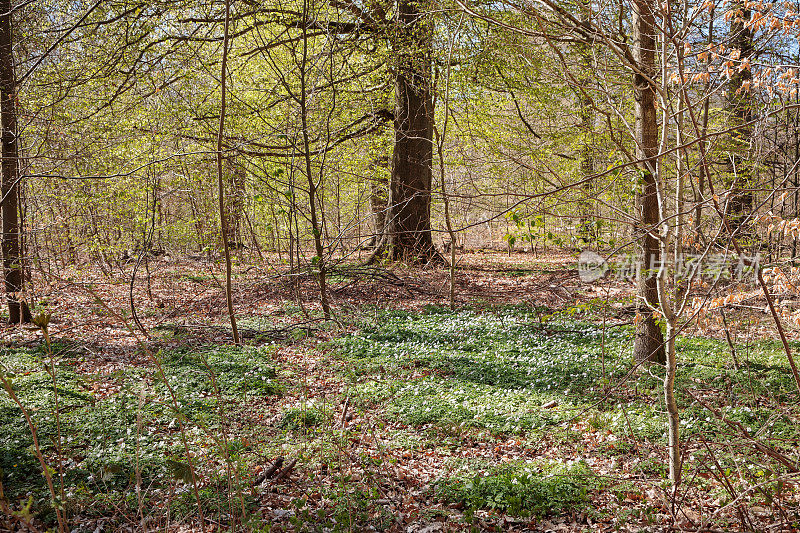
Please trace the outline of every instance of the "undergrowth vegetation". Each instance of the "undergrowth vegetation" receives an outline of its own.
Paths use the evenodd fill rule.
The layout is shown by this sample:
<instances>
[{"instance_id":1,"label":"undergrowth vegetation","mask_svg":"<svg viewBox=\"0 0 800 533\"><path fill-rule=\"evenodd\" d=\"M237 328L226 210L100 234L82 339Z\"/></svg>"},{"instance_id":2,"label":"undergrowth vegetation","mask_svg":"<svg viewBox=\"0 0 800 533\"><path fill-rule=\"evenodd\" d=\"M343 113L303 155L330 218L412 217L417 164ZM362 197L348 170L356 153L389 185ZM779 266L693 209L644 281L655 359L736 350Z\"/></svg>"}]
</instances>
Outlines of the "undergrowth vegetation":
<instances>
[{"instance_id":1,"label":"undergrowth vegetation","mask_svg":"<svg viewBox=\"0 0 800 533\"><path fill-rule=\"evenodd\" d=\"M599 481L585 462L555 463L557 462L515 462L487 468L483 465L465 465L456 472L436 483L434 487L436 495L450 501L461 502L469 509L488 509L502 511L517 516L545 515L586 509L589 499L589 491L599 486Z\"/></svg>"},{"instance_id":2,"label":"undergrowth vegetation","mask_svg":"<svg viewBox=\"0 0 800 533\"><path fill-rule=\"evenodd\" d=\"M176 490L176 483L188 484L194 472L197 478L213 479L216 462L229 461L236 451L220 434L222 407L255 395L279 394L271 359L275 350L263 348L208 347L159 353L145 366L108 365L110 370L93 374L78 373L75 369L90 355L67 343L54 345L56 390L46 369L50 357L43 349L2 349L2 371L35 424L35 432L57 486L57 506L77 511L91 501L93 512L103 514L111 507L144 505L144 501L125 501L145 487L144 497L163 501L166 491ZM33 437L20 408L4 392L0 397L0 473L7 501L18 502L32 495L32 512L52 513L52 506L33 447ZM59 417L55 416L56 397L59 405Z\"/></svg>"},{"instance_id":3,"label":"undergrowth vegetation","mask_svg":"<svg viewBox=\"0 0 800 533\"><path fill-rule=\"evenodd\" d=\"M635 366L630 357L632 327L612 321L598 320L590 306L554 314L523 306L456 311L432 308L423 313L387 311L327 344L303 346L330 367L327 379L339 380L338 396L315 395L303 370L278 359L275 344L243 347L206 346L140 354L139 365L108 357L102 364L86 365L97 355L64 340L34 348L2 349L2 371L31 417L57 491L52 503L23 413L7 393L0 394L0 465L5 499L13 508L53 524L55 507L73 515L106 516L110 511L195 518L198 511L258 521L258 494L251 483L275 456L295 457L307 483L304 494L278 513L297 529L357 530L371 523L390 530L394 521L387 493L393 467L435 456L441 463L422 481L401 481L422 496L442 503L444 516L460 508L459 520L471 525L477 512L501 513L533 520L567 513L589 515L596 500L624 499L637 490L609 473L624 463L633 478L664 487L664 428L661 393L662 367L654 365ZM686 336L677 340L681 358L677 382L683 429L689 442L737 442L739 425L775 449L790 456L800 433L790 374L777 344L766 342L735 346L735 361L726 342ZM712 485L711 464L730 477L732 491L759 484L787 498L795 489L781 478L784 468L761 460L741 442L713 455L707 445L687 448L687 466L699 474L693 483L725 505L736 497ZM270 398L274 399L271 421L253 413L236 420L245 410ZM375 431L387 432L383 445L358 452L344 450L363 442L375 442ZM332 484L317 487L317 478Z\"/></svg>"},{"instance_id":4,"label":"undergrowth vegetation","mask_svg":"<svg viewBox=\"0 0 800 533\"><path fill-rule=\"evenodd\" d=\"M630 356L632 327L580 320L586 312L556 314L546 318L532 309L515 307L483 312L471 310L452 313L435 308L424 314L394 312L336 343L340 354L350 363L355 389L364 405L381 409L391 418L419 428L438 427L464 435L487 430L499 438L513 434L532 442L577 443L587 431L608 441L602 449L605 456L626 455L641 475L662 479L666 474L663 461L641 456L640 445L652 450L663 446L665 438L662 398L663 368L653 364L635 368ZM681 425L687 438L733 442L743 439L738 425L788 454L800 435L797 406L784 403L793 393L793 384L786 360L776 343L764 342L735 346L738 361L733 360L727 342L683 336L677 343L681 355L677 386L682 413ZM580 503L603 484L578 482L574 476L543 477L528 465L519 468L490 461L472 468L478 474L461 474L441 480L436 486L440 497L462 502L471 508L500 509L510 513L553 514ZM725 472L745 472L740 481L746 485L777 475L743 444L728 448L725 454L713 458ZM705 448L691 449L687 459L690 465L708 465L712 457ZM721 500L728 501L732 496L722 493Z\"/></svg>"},{"instance_id":5,"label":"undergrowth vegetation","mask_svg":"<svg viewBox=\"0 0 800 533\"><path fill-rule=\"evenodd\" d=\"M387 313L380 321L336 342L340 354L350 362L364 402L387 402L387 411L411 424L446 423L487 429L499 434L549 430L566 422L579 420L638 438L663 441L663 421L660 415L662 368L654 364L634 369L630 354L633 332L630 326L607 325L554 315L544 320L531 309L515 307L492 312L463 311L454 313L437 310L420 315L400 312ZM790 412L777 416L771 404L787 400L795 386L779 346L763 342L738 348L739 368L733 363L727 343L704 338L682 337L678 342L681 358L677 387L695 390L700 383L721 394L708 399L730 419L756 426L763 432L783 438L800 437ZM684 410L682 422L687 433L724 431L718 420L690 395L679 396ZM640 394L635 400L630 397L631 389Z\"/></svg>"}]
</instances>

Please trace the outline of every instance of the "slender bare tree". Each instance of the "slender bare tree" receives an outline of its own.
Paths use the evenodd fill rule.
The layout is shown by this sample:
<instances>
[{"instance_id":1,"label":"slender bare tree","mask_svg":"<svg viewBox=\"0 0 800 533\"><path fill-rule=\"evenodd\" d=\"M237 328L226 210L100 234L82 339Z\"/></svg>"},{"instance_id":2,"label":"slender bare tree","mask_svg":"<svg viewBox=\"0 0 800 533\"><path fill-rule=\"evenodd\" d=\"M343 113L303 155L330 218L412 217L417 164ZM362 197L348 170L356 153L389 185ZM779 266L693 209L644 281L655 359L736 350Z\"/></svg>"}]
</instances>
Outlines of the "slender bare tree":
<instances>
[{"instance_id":1,"label":"slender bare tree","mask_svg":"<svg viewBox=\"0 0 800 533\"><path fill-rule=\"evenodd\" d=\"M228 217L226 213L224 202L223 157L223 146L227 97L227 70L230 33L230 0L225 0L225 12L223 44L221 66L220 91L220 110L216 152L218 196L221 236L223 244L226 272L226 281L225 290L227 307L234 343L239 346L240 341L233 302L232 287L232 268L229 241Z\"/></svg>"}]
</instances>

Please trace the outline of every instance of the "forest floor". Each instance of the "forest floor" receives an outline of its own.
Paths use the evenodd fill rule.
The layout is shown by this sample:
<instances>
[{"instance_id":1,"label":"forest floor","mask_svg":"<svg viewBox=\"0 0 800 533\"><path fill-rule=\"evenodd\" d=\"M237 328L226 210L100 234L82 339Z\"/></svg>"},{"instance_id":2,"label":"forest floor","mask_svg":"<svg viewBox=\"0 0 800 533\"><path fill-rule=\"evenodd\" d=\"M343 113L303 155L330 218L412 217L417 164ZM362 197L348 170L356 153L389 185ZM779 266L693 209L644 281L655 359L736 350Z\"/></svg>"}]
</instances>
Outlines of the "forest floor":
<instances>
[{"instance_id":1,"label":"forest floor","mask_svg":"<svg viewBox=\"0 0 800 533\"><path fill-rule=\"evenodd\" d=\"M24 413L7 393L0 394L0 507L7 529L38 530L56 526L56 508L71 531L148 531L152 530L361 531L797 531L800 526L797 443L800 438L800 405L786 358L757 300L727 310L728 341L722 317L710 316L678 339L680 364L677 388L682 415L684 476L676 491L667 482L661 383L664 369L656 365L635 366L630 357L634 319L632 286L622 282L580 283L575 256L567 253L512 254L467 253L459 257L456 312L447 308L448 271L399 267L338 267L330 278L336 321L322 321L312 277L244 263L235 270L236 307L245 346L232 347L219 264L154 257L130 288L131 267L108 273L74 267L37 278L35 299L52 312L49 345L36 328L0 328L0 367L32 422L54 486L56 506L48 490Z\"/></svg>"}]
</instances>

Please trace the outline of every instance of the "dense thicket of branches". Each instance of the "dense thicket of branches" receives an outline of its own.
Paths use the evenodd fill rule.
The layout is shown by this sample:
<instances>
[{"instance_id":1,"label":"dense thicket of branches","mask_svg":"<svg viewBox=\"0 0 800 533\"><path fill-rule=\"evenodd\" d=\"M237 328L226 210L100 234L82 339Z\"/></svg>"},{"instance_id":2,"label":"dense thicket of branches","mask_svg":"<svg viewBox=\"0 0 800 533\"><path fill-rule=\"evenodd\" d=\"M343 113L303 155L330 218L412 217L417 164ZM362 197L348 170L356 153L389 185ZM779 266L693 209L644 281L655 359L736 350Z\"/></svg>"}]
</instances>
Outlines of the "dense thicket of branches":
<instances>
[{"instance_id":1,"label":"dense thicket of branches","mask_svg":"<svg viewBox=\"0 0 800 533\"><path fill-rule=\"evenodd\" d=\"M588 216L600 228L592 238L615 247L631 239L633 164L641 158L634 133L634 92L631 87L635 6L624 4L589 6L585 18L570 15L572 6L555 4L534 14L516 6L414 5L400 24L395 5L343 3L308 5L288 3L233 5L229 121L224 144L231 240L249 250L305 253L313 240L302 137L307 134L326 254L341 256L362 248L385 229L397 248L441 246L441 197L414 169L436 166L427 129L404 132L404 105L433 126L447 106L454 121L445 154L454 218L461 237L474 245L505 245L504 238L520 228L509 214L517 212L527 223L542 214L535 231L520 232L528 240L580 246ZM48 262L92 257L110 269L142 244L155 205L154 248L196 253L219 245L217 227L207 215L214 204L209 177L215 161L222 17L221 5L192 5L179 2L121 3L26 5L14 11L21 167L31 253ZM656 12L656 100L668 106L667 140L672 143L678 116L683 130L680 150L661 144L658 162L666 169L692 174L681 194L697 208L693 223L700 228L708 178L725 190L739 190L724 207L728 213L745 213L758 203L764 153L781 154L771 167L793 175L790 141L769 135L777 121L792 120L792 39L779 29L760 27L747 38L754 11L711 7L684 12L676 5L668 15ZM460 12L468 12L450 57L445 49ZM432 219L406 222L406 210L426 212L430 204ZM431 92L430 102L422 106L402 95ZM447 103L440 92L446 72L454 89ZM305 112L299 102L301 78L307 78ZM307 65L298 64L304 40L309 51ZM776 7L764 19L786 21ZM405 170L397 159L410 143Z\"/></svg>"}]
</instances>

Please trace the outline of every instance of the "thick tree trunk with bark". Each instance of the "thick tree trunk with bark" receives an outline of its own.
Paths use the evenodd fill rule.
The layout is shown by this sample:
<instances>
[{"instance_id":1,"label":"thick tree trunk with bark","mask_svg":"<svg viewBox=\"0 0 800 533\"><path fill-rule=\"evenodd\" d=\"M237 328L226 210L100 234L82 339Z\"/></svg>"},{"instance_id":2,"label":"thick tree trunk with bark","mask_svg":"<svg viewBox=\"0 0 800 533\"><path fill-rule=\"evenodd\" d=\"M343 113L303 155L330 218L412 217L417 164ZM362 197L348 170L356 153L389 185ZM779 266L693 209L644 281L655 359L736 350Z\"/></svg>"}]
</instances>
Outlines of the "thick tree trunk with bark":
<instances>
[{"instance_id":1,"label":"thick tree trunk with bark","mask_svg":"<svg viewBox=\"0 0 800 533\"><path fill-rule=\"evenodd\" d=\"M10 323L31 322L31 314L22 293L24 283L18 201L20 188L18 166L18 151L16 119L16 83L14 71L12 21L12 8L10 0L0 0L0 125L2 129L2 162L1 166L2 180L2 245L5 287Z\"/></svg>"},{"instance_id":2,"label":"thick tree trunk with bark","mask_svg":"<svg viewBox=\"0 0 800 533\"><path fill-rule=\"evenodd\" d=\"M753 204L753 195L751 189L751 169L746 157L742 156L748 152L752 128L750 122L753 118L753 105L750 84L752 80L752 74L749 68L739 69L738 62L733 68L734 73L728 85L726 103L730 116L732 129L731 140L731 154L728 161L731 178L730 186L731 194L726 210L734 233L743 231L742 224L744 217L752 212ZM731 19L730 30L730 40L732 52L738 51L740 61L750 60L754 52L752 31L747 25L751 17L751 10L745 7L745 3L740 3L737 7L739 12Z\"/></svg>"},{"instance_id":3,"label":"thick tree trunk with bark","mask_svg":"<svg viewBox=\"0 0 800 533\"><path fill-rule=\"evenodd\" d=\"M444 261L433 245L430 220L431 206L432 168L433 146L432 142L434 113L431 86L431 58L430 54L431 26L421 13L415 0L400 0L398 7L399 42L396 81L395 141L392 164L388 229L388 243L391 259L415 262Z\"/></svg>"},{"instance_id":4,"label":"thick tree trunk with bark","mask_svg":"<svg viewBox=\"0 0 800 533\"><path fill-rule=\"evenodd\" d=\"M661 259L660 243L657 238L659 217L658 194L656 180L658 145L658 131L655 92L651 82L656 77L655 60L655 27L654 6L650 0L635 0L634 5L634 55L639 71L634 74L636 157L640 161L641 183L637 196L638 224L637 230L640 247L641 272L638 283L638 317L634 348L634 357L636 361L649 360L665 364L664 338L660 327L653 316L653 308L658 306L657 272Z\"/></svg>"}]
</instances>

